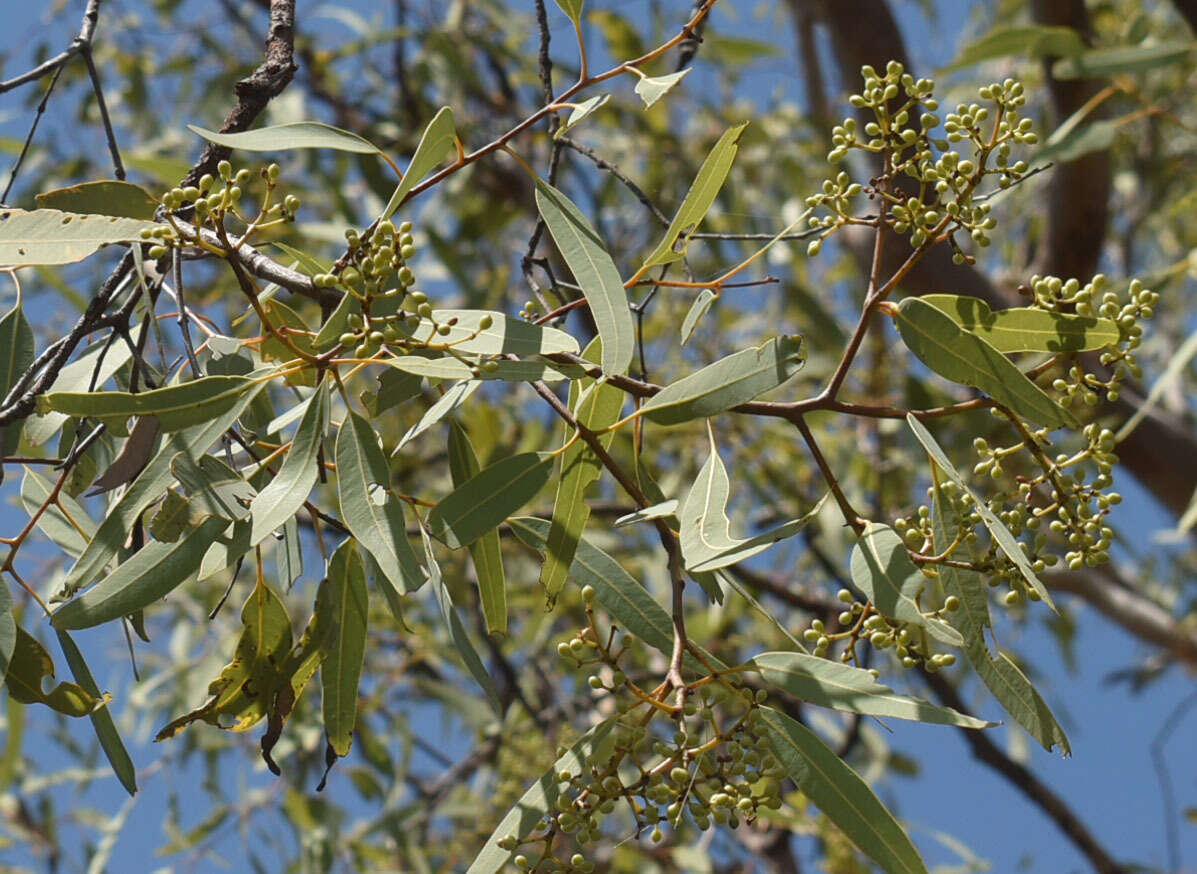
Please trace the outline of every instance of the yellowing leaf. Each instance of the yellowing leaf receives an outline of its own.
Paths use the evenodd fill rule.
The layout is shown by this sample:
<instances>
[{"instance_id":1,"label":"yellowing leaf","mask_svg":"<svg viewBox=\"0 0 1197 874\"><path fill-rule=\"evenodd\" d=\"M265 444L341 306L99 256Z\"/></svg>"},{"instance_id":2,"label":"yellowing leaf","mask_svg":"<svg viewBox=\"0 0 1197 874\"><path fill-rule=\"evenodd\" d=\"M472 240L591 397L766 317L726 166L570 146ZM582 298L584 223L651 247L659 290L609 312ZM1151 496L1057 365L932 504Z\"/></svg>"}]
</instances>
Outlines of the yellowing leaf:
<instances>
[{"instance_id":1,"label":"yellowing leaf","mask_svg":"<svg viewBox=\"0 0 1197 874\"><path fill-rule=\"evenodd\" d=\"M16 266L66 264L83 260L103 246L139 240L141 231L165 226L151 221L98 215L88 215L49 209L29 211L7 208L0 210L0 265Z\"/></svg>"}]
</instances>

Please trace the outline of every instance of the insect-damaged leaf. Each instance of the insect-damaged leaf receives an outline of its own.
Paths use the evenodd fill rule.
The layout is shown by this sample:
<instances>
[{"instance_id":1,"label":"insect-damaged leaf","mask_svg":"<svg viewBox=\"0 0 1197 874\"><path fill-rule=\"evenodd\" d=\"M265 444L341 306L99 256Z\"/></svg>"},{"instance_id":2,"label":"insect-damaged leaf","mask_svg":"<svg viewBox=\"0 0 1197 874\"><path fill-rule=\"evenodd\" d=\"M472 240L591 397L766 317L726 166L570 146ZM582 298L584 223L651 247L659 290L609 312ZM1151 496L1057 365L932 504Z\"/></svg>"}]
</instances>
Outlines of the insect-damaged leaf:
<instances>
[{"instance_id":1,"label":"insect-damaged leaf","mask_svg":"<svg viewBox=\"0 0 1197 874\"><path fill-rule=\"evenodd\" d=\"M414 591L422 585L427 576L407 538L405 513L402 503L391 493L389 468L370 423L349 410L338 435L335 450L338 497L342 520L358 543L374 558L382 574L402 593Z\"/></svg>"},{"instance_id":2,"label":"insect-damaged leaf","mask_svg":"<svg viewBox=\"0 0 1197 874\"><path fill-rule=\"evenodd\" d=\"M142 230L168 226L143 220L66 212L55 209L24 210L5 208L0 210L0 264L10 266L51 265L72 263L85 259L103 246L137 240Z\"/></svg>"},{"instance_id":3,"label":"insect-damaged leaf","mask_svg":"<svg viewBox=\"0 0 1197 874\"><path fill-rule=\"evenodd\" d=\"M672 425L712 416L752 400L762 394L783 384L802 368L805 361L802 338L796 334L771 339L760 346L744 350L722 359L667 386L647 401L641 409L644 416L657 424Z\"/></svg>"},{"instance_id":4,"label":"insect-damaged leaf","mask_svg":"<svg viewBox=\"0 0 1197 874\"><path fill-rule=\"evenodd\" d=\"M915 599L927 583L927 579L910 558L900 537L890 527L869 521L853 549L850 562L851 575L854 583L871 600L878 611L886 616L924 628L939 641L952 646L962 646L964 642L958 632L946 623L923 615Z\"/></svg>"},{"instance_id":5,"label":"insect-damaged leaf","mask_svg":"<svg viewBox=\"0 0 1197 874\"><path fill-rule=\"evenodd\" d=\"M897 309L896 322L903 341L926 366L948 380L977 388L1031 421L1050 428L1073 427L1077 424L1075 417L1057 403L1022 373L1019 368L983 338L964 329L941 310L919 298L905 298Z\"/></svg>"},{"instance_id":6,"label":"insect-damaged leaf","mask_svg":"<svg viewBox=\"0 0 1197 874\"><path fill-rule=\"evenodd\" d=\"M887 874L927 874L927 869L918 852L901 826L859 775L833 752L812 730L770 707L761 707L759 711L773 752L802 792L863 852L879 864Z\"/></svg>"},{"instance_id":7,"label":"insect-damaged leaf","mask_svg":"<svg viewBox=\"0 0 1197 874\"><path fill-rule=\"evenodd\" d=\"M507 457L489 466L459 486L436 505L428 514L427 523L430 532L452 549L466 546L497 526L534 497L548 480L552 472L553 455L529 452Z\"/></svg>"},{"instance_id":8,"label":"insect-damaged leaf","mask_svg":"<svg viewBox=\"0 0 1197 874\"><path fill-rule=\"evenodd\" d=\"M726 130L708 154L683 202L660 242L645 260L645 267L670 263L681 259L685 253L687 241L683 236L692 233L706 216L725 181L737 154L739 140L748 123L744 122Z\"/></svg>"},{"instance_id":9,"label":"insect-damaged leaf","mask_svg":"<svg viewBox=\"0 0 1197 874\"><path fill-rule=\"evenodd\" d=\"M55 676L53 660L41 643L21 627L17 626L15 640L5 680L5 685L11 697L21 703L41 703L62 714L73 717L81 717L89 714L101 703L101 699L75 683L60 682L47 692L44 688L44 680Z\"/></svg>"},{"instance_id":10,"label":"insect-damaged leaf","mask_svg":"<svg viewBox=\"0 0 1197 874\"><path fill-rule=\"evenodd\" d=\"M469 548L474 566L482 608L488 631L494 633L505 634L507 630L507 614L506 581L502 560L501 545L498 530L494 529L486 533L470 544ZM480 467L475 451L464 429L454 420L449 420L450 431L448 445L450 471L454 485L459 486L478 474Z\"/></svg>"},{"instance_id":11,"label":"insect-damaged leaf","mask_svg":"<svg viewBox=\"0 0 1197 874\"><path fill-rule=\"evenodd\" d=\"M536 183L536 202L541 215L563 257L582 290L603 342L602 370L610 374L624 374L630 365L635 350L635 330L625 290L617 268L595 231L575 204L560 191L538 179Z\"/></svg>"}]
</instances>

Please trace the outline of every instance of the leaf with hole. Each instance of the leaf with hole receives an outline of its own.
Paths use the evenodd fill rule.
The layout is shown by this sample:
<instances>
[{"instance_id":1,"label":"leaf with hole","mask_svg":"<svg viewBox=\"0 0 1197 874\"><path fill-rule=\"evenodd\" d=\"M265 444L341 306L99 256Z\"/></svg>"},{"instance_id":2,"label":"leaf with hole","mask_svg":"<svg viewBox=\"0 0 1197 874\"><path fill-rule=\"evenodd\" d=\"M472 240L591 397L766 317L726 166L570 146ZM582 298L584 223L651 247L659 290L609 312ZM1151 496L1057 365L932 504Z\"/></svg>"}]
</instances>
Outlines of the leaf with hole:
<instances>
[{"instance_id":1,"label":"leaf with hole","mask_svg":"<svg viewBox=\"0 0 1197 874\"><path fill-rule=\"evenodd\" d=\"M110 216L80 214L53 209L25 210L5 208L0 210L0 264L15 267L23 266L68 264L83 260L105 246L139 240L142 230L167 227L156 222Z\"/></svg>"},{"instance_id":2,"label":"leaf with hole","mask_svg":"<svg viewBox=\"0 0 1197 874\"><path fill-rule=\"evenodd\" d=\"M1057 403L1027 377L1012 362L980 336L965 330L941 310L919 298L905 298L897 308L896 323L905 345L930 369L950 381L977 388L1032 422L1052 429L1077 426L1075 417Z\"/></svg>"}]
</instances>

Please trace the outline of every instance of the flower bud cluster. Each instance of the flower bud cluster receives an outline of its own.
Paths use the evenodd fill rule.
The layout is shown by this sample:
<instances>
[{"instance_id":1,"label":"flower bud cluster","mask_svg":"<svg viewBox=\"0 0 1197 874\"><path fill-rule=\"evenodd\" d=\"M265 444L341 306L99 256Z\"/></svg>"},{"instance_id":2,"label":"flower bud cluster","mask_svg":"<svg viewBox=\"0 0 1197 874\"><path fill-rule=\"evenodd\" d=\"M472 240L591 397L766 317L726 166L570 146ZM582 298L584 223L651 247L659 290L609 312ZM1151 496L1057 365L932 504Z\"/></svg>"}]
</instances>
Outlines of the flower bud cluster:
<instances>
[{"instance_id":1,"label":"flower bud cluster","mask_svg":"<svg viewBox=\"0 0 1197 874\"><path fill-rule=\"evenodd\" d=\"M880 614L871 603L857 601L849 589L839 589L837 599L846 606L837 619L839 625L848 630L830 635L822 621L815 618L803 633L804 640L813 644L815 656L826 657L830 645L841 639L848 643L839 656L844 663L860 659L855 647L860 642L866 642L878 650L892 649L897 662L907 669L922 664L926 670L933 672L956 663L952 653L930 653L930 642L921 630L913 624ZM923 614L931 619L942 619L945 613L959 608L958 599L950 598L938 609ZM905 526L905 520L898 520L896 529L909 535L914 530ZM869 671L879 678L880 674L876 669Z\"/></svg>"}]
</instances>

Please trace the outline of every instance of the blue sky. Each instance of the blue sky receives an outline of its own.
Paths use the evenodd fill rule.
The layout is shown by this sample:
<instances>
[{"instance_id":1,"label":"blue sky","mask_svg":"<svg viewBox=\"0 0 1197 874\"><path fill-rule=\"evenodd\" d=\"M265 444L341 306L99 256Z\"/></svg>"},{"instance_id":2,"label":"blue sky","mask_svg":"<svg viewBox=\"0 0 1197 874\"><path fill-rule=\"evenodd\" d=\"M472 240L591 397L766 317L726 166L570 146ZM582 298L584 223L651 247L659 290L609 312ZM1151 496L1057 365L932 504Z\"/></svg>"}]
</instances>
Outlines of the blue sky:
<instances>
[{"instance_id":1,"label":"blue sky","mask_svg":"<svg viewBox=\"0 0 1197 874\"><path fill-rule=\"evenodd\" d=\"M1070 760L1043 752L1015 726L993 730L996 741L1026 756L1033 770L1067 800L1104 844L1122 858L1165 865L1163 813L1159 784L1150 759L1150 744L1174 706L1192 691L1192 683L1174 668L1166 678L1135 697L1105 681L1110 673L1134 663L1144 647L1091 611L1080 610L1077 671L1070 674L1040 619L1023 629L999 628L1003 643L1017 644L1043 672L1036 680L1051 706L1063 717L1074 748ZM934 830L951 835L991 862L996 873L1023 871L1057 874L1087 871L1083 860L1043 814L988 769L973 761L958 733L946 728L896 723L890 745L922 761L920 776L887 782L881 792L908 824L931 863L954 864L960 859L933 837ZM151 860L150 852L165 841L158 825L169 789L195 783L202 774L156 772L143 775L143 790L133 810L133 825L122 832L113 851L111 871L148 871L171 864L169 859ZM930 23L915 2L896 3L910 50L924 72L946 63L958 42L969 4L938 1L939 19ZM1173 737L1166 753L1180 803L1197 807L1197 744L1193 744L1196 714ZM0 48L11 54L3 69L6 76L22 68L22 60L38 27L39 4L8 3L5 10L7 38L0 38ZM79 637L103 686L115 691L128 689L127 664L110 632L99 632ZM1127 536L1142 543L1169 520L1150 499L1131 485L1118 517ZM781 87L797 89L790 32L780 37L786 57L763 62L743 82L750 95L766 95ZM242 758L229 758L220 779L231 787L240 783L269 790L274 783L261 767L250 745ZM28 120L22 92L0 96L0 135L23 136ZM81 795L83 803L114 812L124 799L114 779L99 779ZM715 25L762 38L770 34L752 15L753 4L739 4L736 22L717 15ZM11 505L15 474L0 489L0 533L12 533L24 519ZM235 871L245 870L246 849L234 829L217 846ZM158 752L144 733L132 737L131 751L138 767L151 771ZM1184 870L1197 870L1197 828L1180 824ZM60 36L45 35L51 44L62 44L77 25L77 0L53 23ZM998 718L997 706L980 696L972 701L981 715ZM0 851L0 864L24 864L28 857L21 851ZM184 825L192 825L206 810L202 801L183 811ZM646 5L642 0L614 4L629 17ZM90 727L77 722L72 728L80 743L90 743ZM134 0L111 4L122 11L138 6ZM441 730L434 717L425 717L428 732ZM76 791L67 787L59 793L65 803ZM211 860L193 870L212 870ZM8 291L0 299L7 308Z\"/></svg>"}]
</instances>

